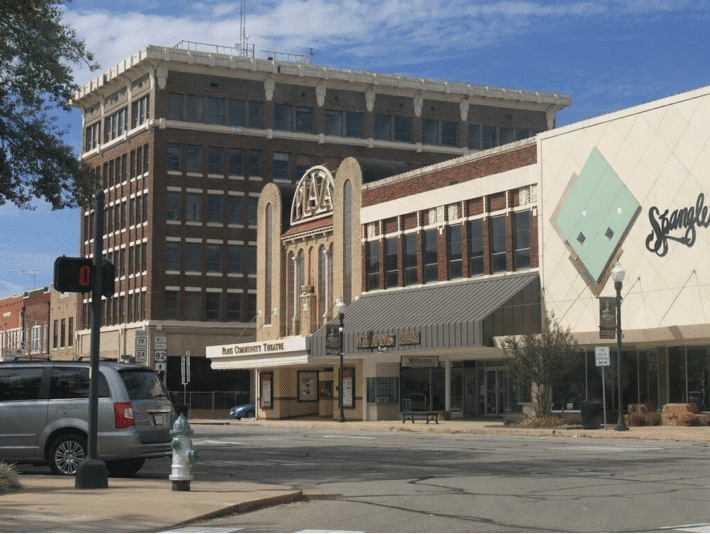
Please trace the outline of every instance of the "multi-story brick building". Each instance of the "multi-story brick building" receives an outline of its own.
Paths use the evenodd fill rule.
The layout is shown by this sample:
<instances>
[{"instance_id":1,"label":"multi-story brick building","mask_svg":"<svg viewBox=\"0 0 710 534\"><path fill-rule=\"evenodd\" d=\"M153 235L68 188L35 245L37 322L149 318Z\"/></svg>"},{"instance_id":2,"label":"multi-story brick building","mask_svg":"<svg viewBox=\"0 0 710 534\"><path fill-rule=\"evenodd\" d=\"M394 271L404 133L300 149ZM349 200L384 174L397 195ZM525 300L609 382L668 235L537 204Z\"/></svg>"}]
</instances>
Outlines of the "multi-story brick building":
<instances>
[{"instance_id":1,"label":"multi-story brick building","mask_svg":"<svg viewBox=\"0 0 710 534\"><path fill-rule=\"evenodd\" d=\"M47 287L31 290L21 295L10 297L0 300L0 311L2 315L0 319L0 346L3 358L12 358L20 356L38 359L45 359L49 357L50 348L49 343L50 313L50 291Z\"/></svg>"},{"instance_id":2,"label":"multi-story brick building","mask_svg":"<svg viewBox=\"0 0 710 534\"><path fill-rule=\"evenodd\" d=\"M540 134L530 139L368 183L357 160L345 160L333 178L314 168L309 191L320 191L319 181L332 184L332 200L331 211L317 203L305 204L298 190L265 186L260 204L258 309L265 311L258 321L259 342L211 347L207 352L215 367L258 369L258 416L271 418L318 414L334 418L336 399L343 398L346 419L393 419L403 410L451 412L452 416L493 415L520 408L526 400L508 379L503 350L506 336L538 331L544 312L550 312L574 335L583 353L565 382L551 391L554 410L578 411L582 402L606 399L608 409L624 412L629 404L645 404L644 409L661 410L666 403L693 403L703 410L710 410L710 301L703 296L709 282L710 218L705 189L710 165L710 88L703 88ZM345 299L343 339L343 389L338 392L338 331L318 326L339 326L332 307L336 299ZM611 370L596 363L595 348L611 346ZM308 212L311 219L293 217ZM335 343L327 343L328 329Z\"/></svg>"},{"instance_id":3,"label":"multi-story brick building","mask_svg":"<svg viewBox=\"0 0 710 534\"><path fill-rule=\"evenodd\" d=\"M116 294L103 302L102 356L136 355L135 330L148 330L147 362L151 365L155 337L166 337L168 360L191 350L193 356L204 356L206 346L254 339L258 306L257 301L257 207L266 184L294 185L308 169L318 165L333 172L347 156L374 162L365 166L365 181L391 175L525 138L553 127L556 112L571 103L568 96L356 71L175 48L148 46L80 89L74 102L82 109L84 129L82 160L101 176L106 194L104 251L117 267ZM82 299L78 326L78 354L88 354L88 299ZM87 206L82 215L81 255L92 254L93 211ZM357 243L359 227L355 227L352 243Z\"/></svg>"}]
</instances>

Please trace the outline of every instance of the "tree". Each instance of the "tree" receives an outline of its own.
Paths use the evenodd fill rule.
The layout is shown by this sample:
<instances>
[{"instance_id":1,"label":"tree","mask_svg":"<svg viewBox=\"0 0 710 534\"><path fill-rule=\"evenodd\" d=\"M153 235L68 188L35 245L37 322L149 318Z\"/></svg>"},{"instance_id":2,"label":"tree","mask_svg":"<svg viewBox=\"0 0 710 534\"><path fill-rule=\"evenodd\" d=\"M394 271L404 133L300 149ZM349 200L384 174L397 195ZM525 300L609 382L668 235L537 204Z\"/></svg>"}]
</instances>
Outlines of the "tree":
<instances>
[{"instance_id":1,"label":"tree","mask_svg":"<svg viewBox=\"0 0 710 534\"><path fill-rule=\"evenodd\" d=\"M77 206L89 198L97 184L90 170L82 167L71 147L61 139L65 133L56 126L56 117L51 116L52 110L59 108L69 112L71 99L78 87L72 76L72 64L86 63L92 71L100 67L93 63L93 55L86 50L85 43L77 39L75 31L61 23L61 6L69 0L0 0L0 205L10 202L22 208L31 208L30 202L34 199L44 199L55 209Z\"/></svg>"},{"instance_id":2,"label":"tree","mask_svg":"<svg viewBox=\"0 0 710 534\"><path fill-rule=\"evenodd\" d=\"M549 415L551 411L551 389L562 384L568 377L570 372L579 364L582 353L569 329L563 329L552 313L546 315L542 333L517 336L510 336L505 339L505 356L511 378L531 397L534 411L537 416Z\"/></svg>"}]
</instances>

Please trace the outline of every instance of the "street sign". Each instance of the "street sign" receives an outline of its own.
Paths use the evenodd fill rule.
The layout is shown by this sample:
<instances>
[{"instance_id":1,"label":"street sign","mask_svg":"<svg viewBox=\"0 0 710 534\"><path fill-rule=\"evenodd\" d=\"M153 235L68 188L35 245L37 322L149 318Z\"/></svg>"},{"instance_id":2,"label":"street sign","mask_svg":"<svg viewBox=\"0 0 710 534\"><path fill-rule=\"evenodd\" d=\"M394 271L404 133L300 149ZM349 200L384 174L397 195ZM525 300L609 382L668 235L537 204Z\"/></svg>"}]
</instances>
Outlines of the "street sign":
<instances>
[{"instance_id":1,"label":"street sign","mask_svg":"<svg viewBox=\"0 0 710 534\"><path fill-rule=\"evenodd\" d=\"M610 348L607 346L596 346L595 349L595 358L597 367L607 367L611 365L610 358Z\"/></svg>"},{"instance_id":2,"label":"street sign","mask_svg":"<svg viewBox=\"0 0 710 534\"><path fill-rule=\"evenodd\" d=\"M165 372L166 370L166 366L167 366L166 362L155 362L155 370L158 372Z\"/></svg>"},{"instance_id":3,"label":"street sign","mask_svg":"<svg viewBox=\"0 0 710 534\"><path fill-rule=\"evenodd\" d=\"M137 330L135 333L135 350L147 350L148 335L147 331L141 330Z\"/></svg>"},{"instance_id":4,"label":"street sign","mask_svg":"<svg viewBox=\"0 0 710 534\"><path fill-rule=\"evenodd\" d=\"M190 381L190 351L187 351L185 355L181 359L181 376L183 385L187 385Z\"/></svg>"},{"instance_id":5,"label":"street sign","mask_svg":"<svg viewBox=\"0 0 710 534\"><path fill-rule=\"evenodd\" d=\"M165 350L155 350L154 353L154 361L157 363L163 363L167 362L167 354Z\"/></svg>"},{"instance_id":6,"label":"street sign","mask_svg":"<svg viewBox=\"0 0 710 534\"><path fill-rule=\"evenodd\" d=\"M154 349L157 350L167 350L167 337L165 336L156 336L154 339Z\"/></svg>"},{"instance_id":7,"label":"street sign","mask_svg":"<svg viewBox=\"0 0 710 534\"><path fill-rule=\"evenodd\" d=\"M137 364L146 365L147 363L147 351L145 350L136 350L135 353L135 361Z\"/></svg>"}]
</instances>

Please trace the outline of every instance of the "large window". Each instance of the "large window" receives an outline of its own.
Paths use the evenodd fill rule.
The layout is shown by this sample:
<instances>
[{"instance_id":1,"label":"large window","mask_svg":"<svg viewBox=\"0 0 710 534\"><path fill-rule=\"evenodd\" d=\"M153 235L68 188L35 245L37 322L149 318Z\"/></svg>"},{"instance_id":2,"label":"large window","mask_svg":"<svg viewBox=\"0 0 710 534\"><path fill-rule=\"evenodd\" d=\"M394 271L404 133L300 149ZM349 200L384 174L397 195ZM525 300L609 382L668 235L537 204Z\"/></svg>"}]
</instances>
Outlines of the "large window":
<instances>
[{"instance_id":1,"label":"large window","mask_svg":"<svg viewBox=\"0 0 710 534\"><path fill-rule=\"evenodd\" d=\"M232 100L230 98L227 102L227 125L232 126L245 126L246 114L246 102L242 100Z\"/></svg>"},{"instance_id":2,"label":"large window","mask_svg":"<svg viewBox=\"0 0 710 534\"><path fill-rule=\"evenodd\" d=\"M374 135L375 139L381 140L385 140L389 141L391 138L391 118L389 115L385 115L375 114L374 131Z\"/></svg>"},{"instance_id":3,"label":"large window","mask_svg":"<svg viewBox=\"0 0 710 534\"><path fill-rule=\"evenodd\" d=\"M483 223L482 219L469 221L469 230L468 234L469 242L469 276L476 276L484 274L484 251L483 228Z\"/></svg>"},{"instance_id":4,"label":"large window","mask_svg":"<svg viewBox=\"0 0 710 534\"><path fill-rule=\"evenodd\" d=\"M135 128L140 125L147 121L149 112L149 95L139 99L132 104L132 128Z\"/></svg>"},{"instance_id":5,"label":"large window","mask_svg":"<svg viewBox=\"0 0 710 534\"><path fill-rule=\"evenodd\" d=\"M239 321L241 318L241 294L227 294L227 321Z\"/></svg>"},{"instance_id":6,"label":"large window","mask_svg":"<svg viewBox=\"0 0 710 534\"><path fill-rule=\"evenodd\" d=\"M184 292L185 307L184 316L186 321L199 321L202 319L201 306L201 292Z\"/></svg>"},{"instance_id":7,"label":"large window","mask_svg":"<svg viewBox=\"0 0 710 534\"><path fill-rule=\"evenodd\" d=\"M185 271L196 272L201 272L201 243L184 243L185 263Z\"/></svg>"},{"instance_id":8,"label":"large window","mask_svg":"<svg viewBox=\"0 0 710 534\"><path fill-rule=\"evenodd\" d=\"M187 172L196 173L202 174L203 170L203 151L202 146L194 145L187 145Z\"/></svg>"},{"instance_id":9,"label":"large window","mask_svg":"<svg viewBox=\"0 0 710 534\"><path fill-rule=\"evenodd\" d=\"M166 242L166 253L165 257L166 265L165 264L166 271L179 271L179 242Z\"/></svg>"},{"instance_id":10,"label":"large window","mask_svg":"<svg viewBox=\"0 0 710 534\"><path fill-rule=\"evenodd\" d=\"M411 117L404 117L394 116L394 140L402 142L411 142L411 136L412 132L411 123Z\"/></svg>"},{"instance_id":11,"label":"large window","mask_svg":"<svg viewBox=\"0 0 710 534\"><path fill-rule=\"evenodd\" d=\"M363 113L359 112L349 111L345 112L346 122L346 131L345 133L346 137L360 138L362 137L363 119Z\"/></svg>"},{"instance_id":12,"label":"large window","mask_svg":"<svg viewBox=\"0 0 710 534\"><path fill-rule=\"evenodd\" d=\"M519 212L514 214L514 258L516 270L529 268L531 263L530 236L530 211Z\"/></svg>"},{"instance_id":13,"label":"large window","mask_svg":"<svg viewBox=\"0 0 710 534\"><path fill-rule=\"evenodd\" d=\"M224 174L223 165L223 159L224 149L220 147L209 147L208 152L208 174L217 175L221 176Z\"/></svg>"},{"instance_id":14,"label":"large window","mask_svg":"<svg viewBox=\"0 0 710 534\"><path fill-rule=\"evenodd\" d=\"M167 166L169 171L181 171L181 145L177 144L169 144L168 147L167 162Z\"/></svg>"},{"instance_id":15,"label":"large window","mask_svg":"<svg viewBox=\"0 0 710 534\"><path fill-rule=\"evenodd\" d=\"M343 136L343 112L341 111L325 110L325 134L332 136Z\"/></svg>"},{"instance_id":16,"label":"large window","mask_svg":"<svg viewBox=\"0 0 710 534\"><path fill-rule=\"evenodd\" d=\"M229 274L242 274L242 245L228 245L227 252L227 269Z\"/></svg>"},{"instance_id":17,"label":"large window","mask_svg":"<svg viewBox=\"0 0 710 534\"><path fill-rule=\"evenodd\" d=\"M202 196L199 194L186 194L186 221L202 221L201 210Z\"/></svg>"},{"instance_id":18,"label":"large window","mask_svg":"<svg viewBox=\"0 0 710 534\"><path fill-rule=\"evenodd\" d=\"M204 100L202 96L187 95L186 100L186 113L185 120L188 122L204 122Z\"/></svg>"},{"instance_id":19,"label":"large window","mask_svg":"<svg viewBox=\"0 0 710 534\"><path fill-rule=\"evenodd\" d=\"M274 130L280 130L291 131L291 106L286 104L274 104Z\"/></svg>"},{"instance_id":20,"label":"large window","mask_svg":"<svg viewBox=\"0 0 710 534\"><path fill-rule=\"evenodd\" d=\"M422 143L429 145L434 145L438 144L438 121L427 119L422 119Z\"/></svg>"},{"instance_id":21,"label":"large window","mask_svg":"<svg viewBox=\"0 0 710 534\"><path fill-rule=\"evenodd\" d=\"M368 291L371 290L379 289L379 276L380 260L379 241L369 241L367 244L367 287Z\"/></svg>"},{"instance_id":22,"label":"large window","mask_svg":"<svg viewBox=\"0 0 710 534\"><path fill-rule=\"evenodd\" d=\"M261 172L262 154L261 150L251 149L249 152L249 177L261 177Z\"/></svg>"},{"instance_id":23,"label":"large window","mask_svg":"<svg viewBox=\"0 0 710 534\"><path fill-rule=\"evenodd\" d=\"M234 149L230 149L228 153L228 174L231 176L244 176L244 153L242 150Z\"/></svg>"},{"instance_id":24,"label":"large window","mask_svg":"<svg viewBox=\"0 0 710 534\"><path fill-rule=\"evenodd\" d=\"M221 297L221 293L212 293L210 292L206 294L206 315L205 317L207 321L220 321Z\"/></svg>"},{"instance_id":25,"label":"large window","mask_svg":"<svg viewBox=\"0 0 710 534\"><path fill-rule=\"evenodd\" d=\"M455 279L463 277L462 266L462 239L461 226L459 225L458 225L448 227L447 244L449 279Z\"/></svg>"},{"instance_id":26,"label":"large window","mask_svg":"<svg viewBox=\"0 0 710 534\"><path fill-rule=\"evenodd\" d=\"M306 133L313 133L313 107L297 107L295 110L295 128L297 132Z\"/></svg>"},{"instance_id":27,"label":"large window","mask_svg":"<svg viewBox=\"0 0 710 534\"><path fill-rule=\"evenodd\" d=\"M272 318L272 245L273 223L273 208L271 203L268 203L265 211L265 249L264 253L265 261L265 283L264 287L265 295L265 324L271 324Z\"/></svg>"},{"instance_id":28,"label":"large window","mask_svg":"<svg viewBox=\"0 0 710 534\"><path fill-rule=\"evenodd\" d=\"M225 121L225 104L224 99L211 97L206 97L206 106L205 123L212 124L223 125Z\"/></svg>"},{"instance_id":29,"label":"large window","mask_svg":"<svg viewBox=\"0 0 710 534\"><path fill-rule=\"evenodd\" d=\"M218 273L222 271L222 246L217 244L207 244L207 272L216 272Z\"/></svg>"},{"instance_id":30,"label":"large window","mask_svg":"<svg viewBox=\"0 0 710 534\"><path fill-rule=\"evenodd\" d=\"M414 233L404 235L404 282L405 286L413 285L417 284L418 278L417 273L418 269L417 264L417 235Z\"/></svg>"},{"instance_id":31,"label":"large window","mask_svg":"<svg viewBox=\"0 0 710 534\"><path fill-rule=\"evenodd\" d=\"M244 220L243 213L243 196L230 196L228 200L228 224L243 224Z\"/></svg>"},{"instance_id":32,"label":"large window","mask_svg":"<svg viewBox=\"0 0 710 534\"><path fill-rule=\"evenodd\" d=\"M438 229L431 229L423 232L424 242L424 279L425 283L438 281Z\"/></svg>"},{"instance_id":33,"label":"large window","mask_svg":"<svg viewBox=\"0 0 710 534\"><path fill-rule=\"evenodd\" d=\"M398 287L398 238L390 238L385 240L385 288Z\"/></svg>"},{"instance_id":34,"label":"large window","mask_svg":"<svg viewBox=\"0 0 710 534\"><path fill-rule=\"evenodd\" d=\"M289 154L285 153L274 153L272 163L272 175L273 179L285 180L289 181L291 180L290 169L290 163Z\"/></svg>"},{"instance_id":35,"label":"large window","mask_svg":"<svg viewBox=\"0 0 710 534\"><path fill-rule=\"evenodd\" d=\"M222 196L211 194L207 196L207 221L214 223L222 223Z\"/></svg>"},{"instance_id":36,"label":"large window","mask_svg":"<svg viewBox=\"0 0 710 534\"><path fill-rule=\"evenodd\" d=\"M176 221L180 220L180 192L168 192L166 195L166 220Z\"/></svg>"},{"instance_id":37,"label":"large window","mask_svg":"<svg viewBox=\"0 0 710 534\"><path fill-rule=\"evenodd\" d=\"M113 140L120 136L124 133L126 126L127 109L125 108L111 115L105 119L104 133L105 141L106 142Z\"/></svg>"},{"instance_id":38,"label":"large window","mask_svg":"<svg viewBox=\"0 0 710 534\"><path fill-rule=\"evenodd\" d=\"M493 273L499 272L503 272L507 270L506 255L506 246L505 233L506 219L503 215L499 217L494 217L490 219L490 235L491 257L491 265Z\"/></svg>"}]
</instances>

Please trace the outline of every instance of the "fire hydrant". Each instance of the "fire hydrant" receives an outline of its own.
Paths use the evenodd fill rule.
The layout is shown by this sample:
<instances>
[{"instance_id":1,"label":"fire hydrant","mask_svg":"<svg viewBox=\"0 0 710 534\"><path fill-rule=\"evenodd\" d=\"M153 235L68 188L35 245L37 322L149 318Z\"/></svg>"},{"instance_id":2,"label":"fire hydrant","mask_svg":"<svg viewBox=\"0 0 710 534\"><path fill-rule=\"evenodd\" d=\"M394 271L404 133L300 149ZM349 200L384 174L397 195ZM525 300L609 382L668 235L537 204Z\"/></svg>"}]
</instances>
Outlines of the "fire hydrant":
<instances>
[{"instance_id":1,"label":"fire hydrant","mask_svg":"<svg viewBox=\"0 0 710 534\"><path fill-rule=\"evenodd\" d=\"M191 437L194 433L184 415L182 413L175 422L169 434L173 437L171 444L173 450L172 465L172 473L169 478L172 482L172 491L190 491L190 482L193 478L191 474L191 467L200 462L200 452L192 448L192 441Z\"/></svg>"}]
</instances>

